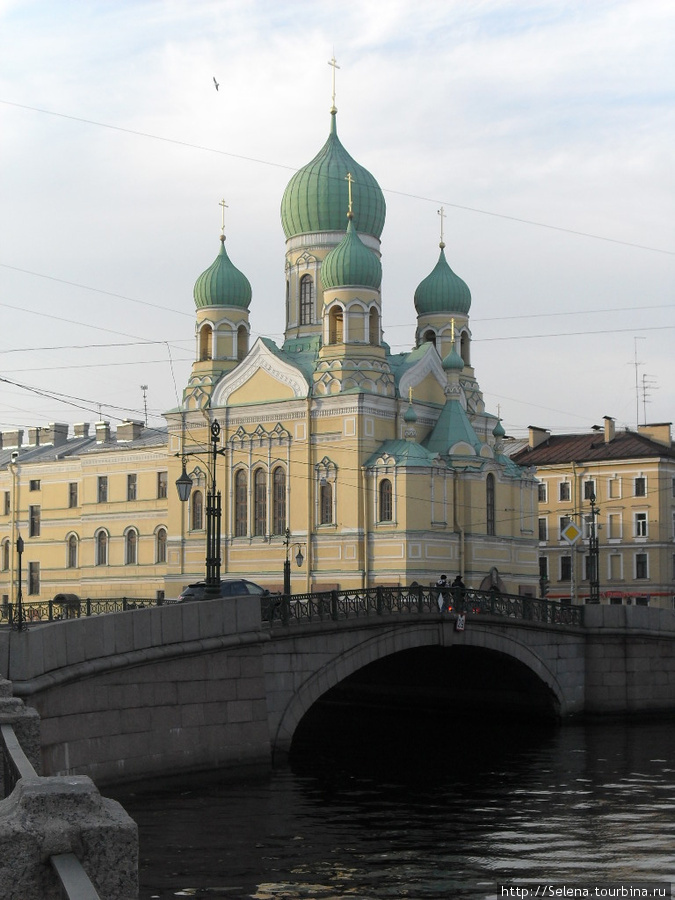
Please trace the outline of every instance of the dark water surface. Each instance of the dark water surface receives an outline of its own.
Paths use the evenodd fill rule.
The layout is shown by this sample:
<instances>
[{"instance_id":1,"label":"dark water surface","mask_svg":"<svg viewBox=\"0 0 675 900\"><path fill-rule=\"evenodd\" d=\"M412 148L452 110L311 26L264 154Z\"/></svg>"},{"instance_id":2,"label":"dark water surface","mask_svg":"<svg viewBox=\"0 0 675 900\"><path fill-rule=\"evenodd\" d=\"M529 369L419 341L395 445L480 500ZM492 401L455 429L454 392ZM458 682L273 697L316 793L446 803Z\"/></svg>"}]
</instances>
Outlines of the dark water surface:
<instances>
[{"instance_id":1,"label":"dark water surface","mask_svg":"<svg viewBox=\"0 0 675 900\"><path fill-rule=\"evenodd\" d=\"M305 744L287 768L254 778L220 773L133 785L103 792L120 800L139 825L141 848L141 899L184 897L268 900L354 898L359 900L481 898L501 897L501 886L539 881L580 887L595 882L675 881L675 721L619 723L540 729L512 725L487 728L465 721L412 720L395 738L371 720L320 745Z\"/></svg>"}]
</instances>

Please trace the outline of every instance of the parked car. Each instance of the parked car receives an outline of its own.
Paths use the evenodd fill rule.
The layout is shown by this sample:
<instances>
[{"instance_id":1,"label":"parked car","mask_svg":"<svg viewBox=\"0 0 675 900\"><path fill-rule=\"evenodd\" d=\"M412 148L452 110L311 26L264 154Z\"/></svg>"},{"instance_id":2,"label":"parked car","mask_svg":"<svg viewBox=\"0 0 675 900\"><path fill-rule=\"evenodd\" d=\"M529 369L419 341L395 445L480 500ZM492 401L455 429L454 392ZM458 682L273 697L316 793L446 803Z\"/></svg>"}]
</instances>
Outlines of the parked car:
<instances>
[{"instance_id":1,"label":"parked car","mask_svg":"<svg viewBox=\"0 0 675 900\"><path fill-rule=\"evenodd\" d=\"M250 595L260 597L270 595L268 590L246 579L225 579L220 581L220 592L215 596L222 597L230 597ZM184 602L196 600L212 599L213 595L207 594L205 581L201 581L186 586L178 597L176 602Z\"/></svg>"}]
</instances>

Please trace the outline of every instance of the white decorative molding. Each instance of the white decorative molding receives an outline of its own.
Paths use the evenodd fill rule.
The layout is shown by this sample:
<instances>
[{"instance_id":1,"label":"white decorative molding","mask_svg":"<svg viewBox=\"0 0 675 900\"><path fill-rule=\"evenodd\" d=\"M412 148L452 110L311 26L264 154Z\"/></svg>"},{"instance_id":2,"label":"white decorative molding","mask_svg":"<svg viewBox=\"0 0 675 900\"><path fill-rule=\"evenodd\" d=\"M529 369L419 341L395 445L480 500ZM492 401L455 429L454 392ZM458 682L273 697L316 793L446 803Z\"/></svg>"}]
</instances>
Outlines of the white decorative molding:
<instances>
[{"instance_id":1,"label":"white decorative molding","mask_svg":"<svg viewBox=\"0 0 675 900\"><path fill-rule=\"evenodd\" d=\"M408 368L401 378L399 385L399 393L401 397L407 397L409 388L414 388L423 381L428 374L432 374L436 379L441 387L445 390L446 384L446 374L444 370L438 353L432 344L428 342L426 352L421 359Z\"/></svg>"},{"instance_id":2,"label":"white decorative molding","mask_svg":"<svg viewBox=\"0 0 675 900\"><path fill-rule=\"evenodd\" d=\"M258 371L263 370L280 383L289 387L293 391L295 398L306 398L309 393L309 385L301 371L272 352L259 337L247 356L232 372L228 373L221 378L213 391L211 405L215 407L226 406L231 395L250 380Z\"/></svg>"}]
</instances>

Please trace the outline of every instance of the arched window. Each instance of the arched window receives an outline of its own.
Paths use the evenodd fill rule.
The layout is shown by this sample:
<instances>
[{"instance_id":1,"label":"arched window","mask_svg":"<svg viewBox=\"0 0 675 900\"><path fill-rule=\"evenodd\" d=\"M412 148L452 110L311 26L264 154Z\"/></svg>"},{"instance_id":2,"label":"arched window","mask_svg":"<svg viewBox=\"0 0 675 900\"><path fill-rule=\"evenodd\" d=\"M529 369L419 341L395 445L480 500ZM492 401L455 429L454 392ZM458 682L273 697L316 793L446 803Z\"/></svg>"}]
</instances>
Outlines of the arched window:
<instances>
[{"instance_id":1,"label":"arched window","mask_svg":"<svg viewBox=\"0 0 675 900\"><path fill-rule=\"evenodd\" d=\"M465 366L470 366L470 343L468 333L463 331L461 334L460 343L460 354Z\"/></svg>"},{"instance_id":2,"label":"arched window","mask_svg":"<svg viewBox=\"0 0 675 900\"><path fill-rule=\"evenodd\" d=\"M428 343L432 343L435 347L436 343L436 335L433 331L429 330L423 336L423 342Z\"/></svg>"},{"instance_id":3,"label":"arched window","mask_svg":"<svg viewBox=\"0 0 675 900\"><path fill-rule=\"evenodd\" d=\"M212 327L206 323L200 330L199 335L199 361L211 360L212 356Z\"/></svg>"},{"instance_id":4,"label":"arched window","mask_svg":"<svg viewBox=\"0 0 675 900\"><path fill-rule=\"evenodd\" d=\"M10 567L10 540L5 540L2 544L2 571L8 571Z\"/></svg>"},{"instance_id":5,"label":"arched window","mask_svg":"<svg viewBox=\"0 0 675 900\"><path fill-rule=\"evenodd\" d=\"M314 316L314 285L311 276L306 275L301 278L300 285L300 325L311 324Z\"/></svg>"},{"instance_id":6,"label":"arched window","mask_svg":"<svg viewBox=\"0 0 675 900\"><path fill-rule=\"evenodd\" d=\"M393 496L392 487L392 482L388 479L381 479L379 486L379 521L384 522L390 522L393 518L393 505L392 500Z\"/></svg>"},{"instance_id":7,"label":"arched window","mask_svg":"<svg viewBox=\"0 0 675 900\"><path fill-rule=\"evenodd\" d=\"M67 546L67 568L78 568L78 540L76 535L72 534L68 537Z\"/></svg>"},{"instance_id":8,"label":"arched window","mask_svg":"<svg viewBox=\"0 0 675 900\"><path fill-rule=\"evenodd\" d=\"M156 533L155 541L156 543L156 548L155 557L157 563L166 563L167 553L167 532L165 528L159 528Z\"/></svg>"},{"instance_id":9,"label":"arched window","mask_svg":"<svg viewBox=\"0 0 675 900\"><path fill-rule=\"evenodd\" d=\"M329 343L334 344L339 343L343 343L343 331L344 317L342 307L335 306L330 310L329 317Z\"/></svg>"},{"instance_id":10,"label":"arched window","mask_svg":"<svg viewBox=\"0 0 675 900\"><path fill-rule=\"evenodd\" d=\"M379 345L379 315L376 308L371 308L369 316L369 343L372 345Z\"/></svg>"},{"instance_id":11,"label":"arched window","mask_svg":"<svg viewBox=\"0 0 675 900\"><path fill-rule=\"evenodd\" d=\"M333 524L333 491L332 486L329 482L325 481L320 484L320 524Z\"/></svg>"},{"instance_id":12,"label":"arched window","mask_svg":"<svg viewBox=\"0 0 675 900\"><path fill-rule=\"evenodd\" d=\"M244 325L240 325L237 332L237 359L240 361L244 359L248 352L248 333L246 328Z\"/></svg>"},{"instance_id":13,"label":"arched window","mask_svg":"<svg viewBox=\"0 0 675 900\"><path fill-rule=\"evenodd\" d=\"M284 534L286 525L286 480L285 471L281 466L277 466L273 472L273 488L272 501L273 505L272 514L272 533L278 535Z\"/></svg>"},{"instance_id":14,"label":"arched window","mask_svg":"<svg viewBox=\"0 0 675 900\"><path fill-rule=\"evenodd\" d=\"M488 535L495 535L495 482L494 477L491 473L487 475L486 484L486 520L487 526L486 530Z\"/></svg>"},{"instance_id":15,"label":"arched window","mask_svg":"<svg viewBox=\"0 0 675 900\"><path fill-rule=\"evenodd\" d=\"M96 534L96 565L108 565L108 535L103 529Z\"/></svg>"},{"instance_id":16,"label":"arched window","mask_svg":"<svg viewBox=\"0 0 675 900\"><path fill-rule=\"evenodd\" d=\"M125 533L125 565L137 565L138 536L136 530L131 528Z\"/></svg>"},{"instance_id":17,"label":"arched window","mask_svg":"<svg viewBox=\"0 0 675 900\"><path fill-rule=\"evenodd\" d=\"M267 528L267 485L266 472L261 468L257 468L254 474L254 528L253 532L255 536L265 536Z\"/></svg>"},{"instance_id":18,"label":"arched window","mask_svg":"<svg viewBox=\"0 0 675 900\"><path fill-rule=\"evenodd\" d=\"M192 495L192 520L191 524L192 530L199 530L203 529L203 495L201 491L197 490Z\"/></svg>"},{"instance_id":19,"label":"arched window","mask_svg":"<svg viewBox=\"0 0 675 900\"><path fill-rule=\"evenodd\" d=\"M247 478L246 473L243 469L239 469L236 474L235 479L235 537L242 537L247 535Z\"/></svg>"}]
</instances>

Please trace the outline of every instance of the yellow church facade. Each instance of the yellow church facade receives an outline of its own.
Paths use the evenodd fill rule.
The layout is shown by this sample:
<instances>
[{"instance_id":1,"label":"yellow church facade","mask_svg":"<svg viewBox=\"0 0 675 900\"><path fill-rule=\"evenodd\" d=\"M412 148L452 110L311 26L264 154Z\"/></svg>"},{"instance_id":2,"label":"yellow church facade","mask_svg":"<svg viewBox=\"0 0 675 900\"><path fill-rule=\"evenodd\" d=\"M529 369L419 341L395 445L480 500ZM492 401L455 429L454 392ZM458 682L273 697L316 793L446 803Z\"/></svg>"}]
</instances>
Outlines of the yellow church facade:
<instances>
[{"instance_id":1,"label":"yellow church facade","mask_svg":"<svg viewBox=\"0 0 675 900\"><path fill-rule=\"evenodd\" d=\"M1 591L4 601L15 599L17 584L16 537L24 537L24 594L39 601L67 591L83 597L176 597L186 583L204 578L208 494L214 480L223 504L219 548L221 577L243 576L274 590L282 589L285 559L292 559L291 591L434 583L441 573L462 576L466 585L534 595L538 592L537 485L532 469L518 466L504 452L504 431L497 416L487 411L471 361L470 290L448 265L442 232L438 260L409 300L417 318L409 352L393 353L384 339L385 298L382 294L381 236L386 214L384 196L374 177L348 154L337 135L337 109L331 108L328 139L315 158L292 177L282 198L281 219L286 241L284 341L279 345L264 336L250 342L249 308L256 301L249 280L228 258L223 230L216 260L195 282L195 358L180 406L166 413L166 429L155 430L128 421L113 429L105 421L89 427L52 425L25 441L16 432L3 434L0 450L0 509ZM189 501L180 502L174 485L184 467L193 484ZM210 436L214 422L220 430L215 448Z\"/></svg>"}]
</instances>

